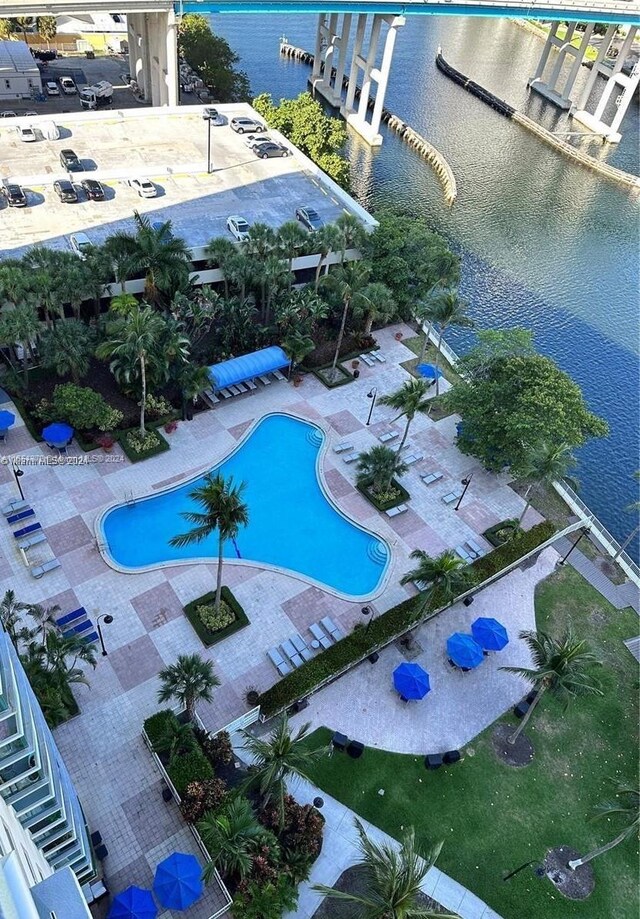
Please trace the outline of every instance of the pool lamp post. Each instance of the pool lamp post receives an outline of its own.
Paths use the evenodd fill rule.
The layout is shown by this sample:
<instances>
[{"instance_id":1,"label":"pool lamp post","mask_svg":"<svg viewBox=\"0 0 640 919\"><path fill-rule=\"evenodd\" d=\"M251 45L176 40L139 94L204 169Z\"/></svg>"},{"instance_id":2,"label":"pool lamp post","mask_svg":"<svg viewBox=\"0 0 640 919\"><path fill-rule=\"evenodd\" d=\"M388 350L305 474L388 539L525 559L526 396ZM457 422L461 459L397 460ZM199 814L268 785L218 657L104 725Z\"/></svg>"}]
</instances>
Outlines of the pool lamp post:
<instances>
[{"instance_id":1,"label":"pool lamp post","mask_svg":"<svg viewBox=\"0 0 640 919\"><path fill-rule=\"evenodd\" d=\"M97 617L97 628L101 646L102 650L102 656L107 656L108 653L105 646L101 625L101 620L104 620L104 623L108 625L112 623L114 618L111 614L104 614Z\"/></svg>"},{"instance_id":2,"label":"pool lamp post","mask_svg":"<svg viewBox=\"0 0 640 919\"><path fill-rule=\"evenodd\" d=\"M361 612L364 616L368 616L370 617L365 628L365 632L364 633L366 637L372 622L375 617L375 614L373 610L370 606L365 606L361 608Z\"/></svg>"},{"instance_id":3,"label":"pool lamp post","mask_svg":"<svg viewBox=\"0 0 640 919\"><path fill-rule=\"evenodd\" d=\"M464 488L454 508L457 512L471 482L473 475L473 471L470 474L461 480L461 484L463 484Z\"/></svg>"},{"instance_id":4,"label":"pool lamp post","mask_svg":"<svg viewBox=\"0 0 640 919\"><path fill-rule=\"evenodd\" d=\"M25 500L23 490L20 481L20 479L24 474L23 470L19 469L13 462L12 464L12 470L21 499L23 501Z\"/></svg>"},{"instance_id":5,"label":"pool lamp post","mask_svg":"<svg viewBox=\"0 0 640 919\"><path fill-rule=\"evenodd\" d=\"M367 427L370 424L377 397L377 387L373 387L367 394L368 399L372 400L371 403L368 416L366 423Z\"/></svg>"}]
</instances>

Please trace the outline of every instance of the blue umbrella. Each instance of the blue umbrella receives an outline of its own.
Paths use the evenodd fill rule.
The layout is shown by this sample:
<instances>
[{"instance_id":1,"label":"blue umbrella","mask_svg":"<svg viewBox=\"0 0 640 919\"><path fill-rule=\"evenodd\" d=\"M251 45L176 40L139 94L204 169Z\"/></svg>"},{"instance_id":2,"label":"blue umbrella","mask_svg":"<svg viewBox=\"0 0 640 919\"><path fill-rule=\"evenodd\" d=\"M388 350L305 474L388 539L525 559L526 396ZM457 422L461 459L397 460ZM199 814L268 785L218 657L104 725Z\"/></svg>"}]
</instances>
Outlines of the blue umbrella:
<instances>
[{"instance_id":1,"label":"blue umbrella","mask_svg":"<svg viewBox=\"0 0 640 919\"><path fill-rule=\"evenodd\" d=\"M447 653L450 659L458 666L465 669L473 669L483 662L484 657L482 647L476 642L472 636L467 634L456 632L446 640Z\"/></svg>"},{"instance_id":2,"label":"blue umbrella","mask_svg":"<svg viewBox=\"0 0 640 919\"><path fill-rule=\"evenodd\" d=\"M0 413L0 430L6 430L15 423L15 415L9 411L3 410Z\"/></svg>"},{"instance_id":3,"label":"blue umbrella","mask_svg":"<svg viewBox=\"0 0 640 919\"><path fill-rule=\"evenodd\" d=\"M397 667L393 673L393 679L394 687L399 694L405 699L410 699L415 700L422 699L431 689L428 673L417 664L404 662Z\"/></svg>"},{"instance_id":4,"label":"blue umbrella","mask_svg":"<svg viewBox=\"0 0 640 919\"><path fill-rule=\"evenodd\" d=\"M158 911L150 891L136 886L130 886L114 898L108 914L107 919L156 919Z\"/></svg>"},{"instance_id":5,"label":"blue umbrella","mask_svg":"<svg viewBox=\"0 0 640 919\"><path fill-rule=\"evenodd\" d=\"M56 446L68 444L72 439L74 431L72 427L64 423L53 423L46 427L42 432L43 439L49 444Z\"/></svg>"},{"instance_id":6,"label":"blue umbrella","mask_svg":"<svg viewBox=\"0 0 640 919\"><path fill-rule=\"evenodd\" d=\"M154 890L162 905L169 909L186 910L202 896L204 887L202 879L202 869L195 856L178 852L174 852L157 866L154 883Z\"/></svg>"},{"instance_id":7,"label":"blue umbrella","mask_svg":"<svg viewBox=\"0 0 640 919\"><path fill-rule=\"evenodd\" d=\"M442 371L431 364L426 363L422 363L416 366L417 371L422 377L434 380L443 376Z\"/></svg>"},{"instance_id":8,"label":"blue umbrella","mask_svg":"<svg viewBox=\"0 0 640 919\"><path fill-rule=\"evenodd\" d=\"M486 650L493 651L497 651L501 650L508 644L509 640L506 628L494 618L488 618L480 617L473 623L471 628L474 639Z\"/></svg>"}]
</instances>

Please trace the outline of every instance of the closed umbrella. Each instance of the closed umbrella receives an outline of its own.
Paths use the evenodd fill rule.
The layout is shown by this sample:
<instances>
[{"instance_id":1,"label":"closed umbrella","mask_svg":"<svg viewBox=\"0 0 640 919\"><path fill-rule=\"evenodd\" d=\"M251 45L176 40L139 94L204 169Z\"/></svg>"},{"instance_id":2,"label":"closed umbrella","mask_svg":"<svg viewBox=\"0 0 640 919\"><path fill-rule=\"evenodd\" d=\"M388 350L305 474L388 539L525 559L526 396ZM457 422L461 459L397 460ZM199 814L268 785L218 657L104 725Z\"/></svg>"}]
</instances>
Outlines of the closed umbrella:
<instances>
[{"instance_id":1,"label":"closed umbrella","mask_svg":"<svg viewBox=\"0 0 640 919\"><path fill-rule=\"evenodd\" d=\"M473 669L483 662L484 657L482 648L471 635L463 633L457 632L447 639L447 653L449 658L458 666L464 669Z\"/></svg>"},{"instance_id":2,"label":"closed umbrella","mask_svg":"<svg viewBox=\"0 0 640 919\"><path fill-rule=\"evenodd\" d=\"M397 667L393 673L393 679L394 687L399 694L405 699L418 700L423 698L431 690L429 676L427 672L417 664L413 663L404 662Z\"/></svg>"},{"instance_id":3,"label":"closed umbrella","mask_svg":"<svg viewBox=\"0 0 640 919\"><path fill-rule=\"evenodd\" d=\"M136 886L131 886L114 897L107 919L156 919L158 911L150 891Z\"/></svg>"},{"instance_id":4,"label":"closed umbrella","mask_svg":"<svg viewBox=\"0 0 640 919\"><path fill-rule=\"evenodd\" d=\"M490 651L497 651L501 650L508 644L509 640L506 628L498 621L494 618L480 617L471 626L473 638L481 645L483 649Z\"/></svg>"},{"instance_id":5,"label":"closed umbrella","mask_svg":"<svg viewBox=\"0 0 640 919\"><path fill-rule=\"evenodd\" d=\"M71 441L74 431L72 427L65 423L52 423L42 431L42 436L45 442L56 447L65 446Z\"/></svg>"},{"instance_id":6,"label":"closed umbrella","mask_svg":"<svg viewBox=\"0 0 640 919\"><path fill-rule=\"evenodd\" d=\"M0 413L0 431L5 431L11 426L15 423L15 415L7 410L2 410Z\"/></svg>"},{"instance_id":7,"label":"closed umbrella","mask_svg":"<svg viewBox=\"0 0 640 919\"><path fill-rule=\"evenodd\" d=\"M154 890L162 905L169 909L186 910L202 896L204 887L202 879L202 868L195 856L178 852L174 852L157 866L154 883Z\"/></svg>"}]
</instances>

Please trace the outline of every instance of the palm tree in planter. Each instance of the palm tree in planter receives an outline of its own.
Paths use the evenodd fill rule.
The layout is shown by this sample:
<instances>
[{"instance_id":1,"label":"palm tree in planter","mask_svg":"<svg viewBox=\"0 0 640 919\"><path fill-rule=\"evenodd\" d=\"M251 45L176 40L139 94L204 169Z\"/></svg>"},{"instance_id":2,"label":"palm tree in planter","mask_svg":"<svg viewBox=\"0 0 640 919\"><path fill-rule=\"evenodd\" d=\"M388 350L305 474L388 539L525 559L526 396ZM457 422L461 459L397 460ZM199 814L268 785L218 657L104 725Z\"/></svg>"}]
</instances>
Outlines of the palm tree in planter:
<instances>
[{"instance_id":1,"label":"palm tree in planter","mask_svg":"<svg viewBox=\"0 0 640 919\"><path fill-rule=\"evenodd\" d=\"M113 234L107 244L111 251L122 256L131 271L135 273L145 273L145 296L152 302L158 301L160 290L170 295L188 278L190 266L190 254L185 241L170 234L170 220L155 228L148 217L135 211L134 218L136 229L135 235L120 231Z\"/></svg>"},{"instance_id":2,"label":"palm tree in planter","mask_svg":"<svg viewBox=\"0 0 640 919\"><path fill-rule=\"evenodd\" d=\"M343 307L340 327L337 340L335 352L331 368L327 375L330 382L336 381L340 375L336 369L343 340L348 314L351 307L360 308L363 304L371 305L365 293L369 282L370 270L362 261L355 261L339 267L322 279L321 284L331 290L335 291L342 302Z\"/></svg>"},{"instance_id":3,"label":"palm tree in planter","mask_svg":"<svg viewBox=\"0 0 640 919\"><path fill-rule=\"evenodd\" d=\"M204 484L189 493L190 498L202 505L205 511L190 511L181 513L188 522L193 524L193 529L188 532L171 538L170 545L180 548L199 543L208 538L218 529L218 561L215 606L216 614L220 611L221 598L224 542L237 538L240 527L249 525L249 507L242 499L245 483L235 486L232 476L226 479L219 473L205 475Z\"/></svg>"},{"instance_id":4,"label":"palm tree in planter","mask_svg":"<svg viewBox=\"0 0 640 919\"><path fill-rule=\"evenodd\" d=\"M213 689L221 684L215 672L212 662L201 658L198 653L187 655L179 655L175 663L167 666L158 674L161 684L157 696L159 702L166 703L175 698L184 708L189 722L195 723L196 706L198 702L211 702L213 697Z\"/></svg>"},{"instance_id":5,"label":"palm tree in planter","mask_svg":"<svg viewBox=\"0 0 640 919\"><path fill-rule=\"evenodd\" d=\"M633 786L620 782L616 782L616 800L612 802L604 802L596 806L594 817L605 817L616 822L622 826L621 832L611 841L597 848L587 855L568 862L568 868L574 870L615 847L629 838L637 836L640 829L640 792L637 785Z\"/></svg>"},{"instance_id":6,"label":"palm tree in planter","mask_svg":"<svg viewBox=\"0 0 640 919\"><path fill-rule=\"evenodd\" d=\"M427 852L421 852L416 843L413 827L405 829L401 837L399 850L391 843L384 842L379 844L370 839L360 821L356 819L355 823L358 834L361 859L355 865L362 870L365 880L363 893L351 893L323 885L314 885L313 889L326 897L351 903L358 908L357 913L359 919L456 919L450 914L431 911L420 906L419 897L423 881L427 873L435 863L442 847L442 842Z\"/></svg>"},{"instance_id":7,"label":"palm tree in planter","mask_svg":"<svg viewBox=\"0 0 640 919\"><path fill-rule=\"evenodd\" d=\"M521 524L530 506L534 491L544 484L549 485L560 479L567 479L569 470L577 465L577 460L573 454L571 445L565 443L555 444L547 442L541 442L532 449L527 459L526 466L521 471L520 478L529 482L525 495L526 503L519 520L519 524ZM572 485L575 489L575 481Z\"/></svg>"},{"instance_id":8,"label":"palm tree in planter","mask_svg":"<svg viewBox=\"0 0 640 919\"><path fill-rule=\"evenodd\" d=\"M443 337L447 329L453 326L470 328L474 325L467 313L467 304L459 298L456 290L445 290L434 300L434 320L438 327L438 341L436 351L435 368L439 367ZM436 372L436 395L439 395L439 374Z\"/></svg>"},{"instance_id":9,"label":"palm tree in planter","mask_svg":"<svg viewBox=\"0 0 640 919\"><path fill-rule=\"evenodd\" d=\"M397 418L406 417L405 429L397 452L400 453L406 443L411 423L417 414L428 414L430 406L430 401L427 397L429 387L426 381L422 379L412 379L405 382L401 388L395 392L381 398L380 402L399 412Z\"/></svg>"},{"instance_id":10,"label":"palm tree in planter","mask_svg":"<svg viewBox=\"0 0 640 919\"><path fill-rule=\"evenodd\" d=\"M420 595L420 615L422 615L435 600L440 607L448 604L474 584L475 576L472 568L451 550L446 550L437 557L431 557L421 549L414 549L409 557L418 562L417 566L401 578L402 585L412 582L421 583L427 585Z\"/></svg>"},{"instance_id":11,"label":"palm tree in planter","mask_svg":"<svg viewBox=\"0 0 640 919\"><path fill-rule=\"evenodd\" d=\"M303 361L305 358L315 350L315 344L312 338L299 332L293 332L282 341L282 348L290 359L289 377Z\"/></svg>"},{"instance_id":12,"label":"palm tree in planter","mask_svg":"<svg viewBox=\"0 0 640 919\"><path fill-rule=\"evenodd\" d=\"M534 664L533 668L509 667L499 668L522 677L535 688L536 694L528 710L515 731L508 739L509 743L514 744L526 726L544 693L549 691L568 706L569 702L579 695L603 695L600 683L590 670L593 666L601 663L589 649L585 640L576 640L568 630L561 638L557 639L542 631L531 631L527 630L520 633L520 638L526 643Z\"/></svg>"},{"instance_id":13,"label":"palm tree in planter","mask_svg":"<svg viewBox=\"0 0 640 919\"><path fill-rule=\"evenodd\" d=\"M366 337L371 336L373 323L386 324L395 315L396 305L391 292L385 284L378 282L371 282L363 292L363 297L354 304L354 312L359 316L364 317L365 321L363 332Z\"/></svg>"},{"instance_id":14,"label":"palm tree in planter","mask_svg":"<svg viewBox=\"0 0 640 919\"><path fill-rule=\"evenodd\" d=\"M36 629L31 633L31 637L36 638L40 633L40 640L44 644L46 633L56 627L56 618L61 611L59 605L53 605L49 607L42 606L41 604L31 604L26 607L27 614L36 622Z\"/></svg>"},{"instance_id":15,"label":"palm tree in planter","mask_svg":"<svg viewBox=\"0 0 640 919\"><path fill-rule=\"evenodd\" d=\"M237 793L226 803L221 811L216 813L210 810L197 824L197 830L211 856L211 861L204 867L203 878L206 884L214 877L214 868L219 870L223 875L236 877L241 880L247 877L252 867L252 855L256 850L260 841L266 834L266 830L258 822L248 799Z\"/></svg>"},{"instance_id":16,"label":"palm tree in planter","mask_svg":"<svg viewBox=\"0 0 640 919\"><path fill-rule=\"evenodd\" d=\"M357 484L370 491L379 501L384 501L391 490L394 477L403 475L409 469L402 459L401 455L391 448L384 445L376 445L359 455L357 467Z\"/></svg>"},{"instance_id":17,"label":"palm tree in planter","mask_svg":"<svg viewBox=\"0 0 640 919\"><path fill-rule=\"evenodd\" d=\"M320 282L320 277L323 265L325 269L325 275L328 271L328 258L334 252L340 251L343 244L344 238L342 231L334 224L326 224L313 234L312 241L314 250L319 256L315 277L314 288L317 293Z\"/></svg>"},{"instance_id":18,"label":"palm tree in planter","mask_svg":"<svg viewBox=\"0 0 640 919\"><path fill-rule=\"evenodd\" d=\"M309 733L310 724L306 723L292 734L287 716L283 715L277 725L266 739L253 736L249 731L243 731L244 745L252 760L252 774L246 782L246 786L258 788L262 809L274 802L278 809L280 826L284 826L286 780L296 777L307 778L306 772L318 758L327 755L329 747L309 749L304 742Z\"/></svg>"}]
</instances>

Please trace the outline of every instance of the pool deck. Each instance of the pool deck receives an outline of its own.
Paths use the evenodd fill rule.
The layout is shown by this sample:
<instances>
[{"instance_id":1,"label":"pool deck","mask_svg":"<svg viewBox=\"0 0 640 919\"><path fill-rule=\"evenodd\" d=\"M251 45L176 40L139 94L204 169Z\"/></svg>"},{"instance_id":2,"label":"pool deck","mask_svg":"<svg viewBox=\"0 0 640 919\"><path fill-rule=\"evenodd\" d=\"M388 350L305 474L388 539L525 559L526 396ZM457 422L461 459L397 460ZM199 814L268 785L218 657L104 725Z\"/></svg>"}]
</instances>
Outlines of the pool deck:
<instances>
[{"instance_id":1,"label":"pool deck","mask_svg":"<svg viewBox=\"0 0 640 919\"><path fill-rule=\"evenodd\" d=\"M322 425L332 441L324 461L325 482L334 500L348 516L387 539L394 553L387 588L371 605L379 614L415 592L412 586L401 587L398 580L410 568L409 553L418 546L433 555L475 537L491 524L520 513L524 503L503 477L490 474L455 448L455 416L435 423L423 416L415 419L408 441L426 456L402 480L411 494L410 511L392 520L379 513L354 489L355 468L333 452L332 445L346 439L359 451L375 444L382 431L402 428L389 409L377 404L370 427L365 424L370 404L366 394L374 384L381 394L395 389L409 377L400 364L413 356L394 333L412 334L408 328L395 326L376 334L387 363L362 367L359 380L330 392L309 375L299 388L283 381L221 403L170 434L171 450L141 464L99 461L78 465L25 465L22 486L49 540L28 552L32 565L54 552L62 566L39 580L31 578L7 525L0 529L0 577L3 591L12 588L21 602L59 604L65 613L83 604L92 619L109 612L115 621L104 628L108 653L88 675L91 686L73 688L82 712L54 733L84 806L91 828L100 830L110 853L104 868L117 887L145 880L158 847L176 837L175 821L142 820L146 800L158 800L158 777L139 736L143 719L156 710L157 672L181 653L197 652L214 661L221 683L211 704L198 709L208 729L218 729L247 710L244 698L247 688L267 689L278 677L265 652L328 614L347 631L361 618L361 604L338 598L289 575L241 565L227 565L224 578L244 607L251 625L210 649L204 649L182 613L183 605L213 588L216 565L188 565L123 576L106 565L94 540L94 520L107 504L148 493L192 476L225 457L255 420L272 411L286 411ZM468 741L522 692L517 679L499 672L495 654L477 672L464 675L447 671L439 644L453 627L468 625L482 610L504 621L512 637L509 654L523 661L517 629L531 623L534 584L551 570L556 553L550 549L529 572L510 574L469 608L450 611L417 636L435 687L420 709L401 705L390 691L391 668L404 656L394 644L375 667L367 664L312 699L312 721L344 729L360 740L393 749L421 749L426 743L448 748ZM18 418L2 452L44 459L48 448L35 443ZM458 513L440 498L473 470L473 480ZM0 500L4 504L17 496L9 465L0 464ZM442 470L444 479L429 487L422 484L420 473ZM175 840L188 847L194 845L185 832ZM540 518L533 510L525 518L529 527ZM448 699L465 699L457 708Z\"/></svg>"}]
</instances>

